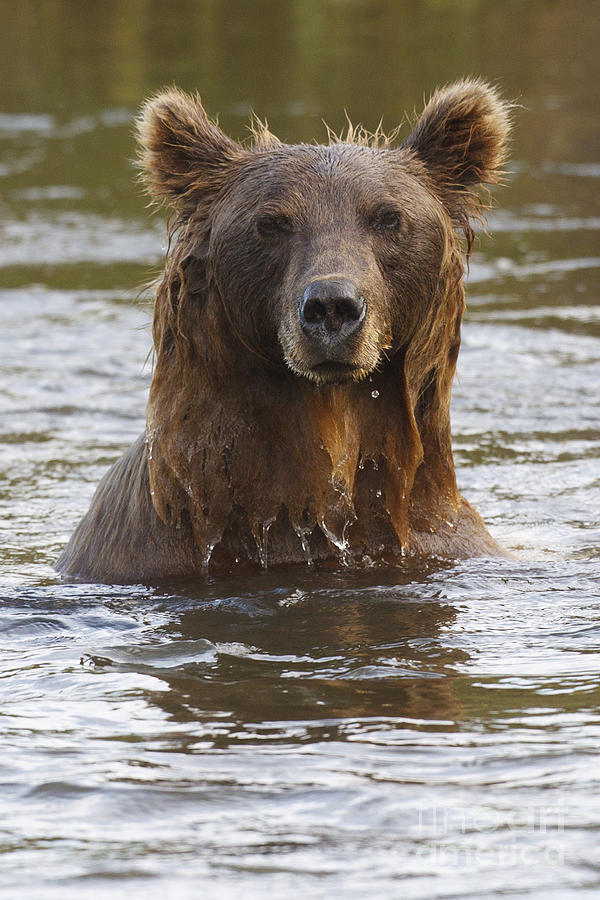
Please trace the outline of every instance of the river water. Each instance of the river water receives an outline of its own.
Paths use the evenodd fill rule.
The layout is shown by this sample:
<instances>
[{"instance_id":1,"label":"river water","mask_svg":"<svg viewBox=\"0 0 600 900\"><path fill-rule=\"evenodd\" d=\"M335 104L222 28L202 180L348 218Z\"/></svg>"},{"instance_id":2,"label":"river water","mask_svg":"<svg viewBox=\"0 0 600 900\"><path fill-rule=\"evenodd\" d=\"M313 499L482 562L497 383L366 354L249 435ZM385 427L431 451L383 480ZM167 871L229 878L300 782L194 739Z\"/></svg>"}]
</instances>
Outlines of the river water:
<instances>
[{"instance_id":1,"label":"river water","mask_svg":"<svg viewBox=\"0 0 600 900\"><path fill-rule=\"evenodd\" d=\"M119 898L327 898L572 897L600 892L600 466L600 307L600 92L598 8L595 2L308 0L213 2L26 0L3 10L0 149L0 894L32 900ZM435 86L472 72L493 79L519 104L510 176L472 260L463 346L452 405L458 483L514 558L363 572L291 569L165 586L95 586L61 582L51 568L105 470L141 431L150 372L149 309L135 297L161 264L165 220L149 213L134 180L130 119L144 97L166 83L201 89L206 105L234 135L241 136L252 107L287 141L324 139L323 117L336 129L348 114L373 129L381 116L390 128Z\"/></svg>"}]
</instances>

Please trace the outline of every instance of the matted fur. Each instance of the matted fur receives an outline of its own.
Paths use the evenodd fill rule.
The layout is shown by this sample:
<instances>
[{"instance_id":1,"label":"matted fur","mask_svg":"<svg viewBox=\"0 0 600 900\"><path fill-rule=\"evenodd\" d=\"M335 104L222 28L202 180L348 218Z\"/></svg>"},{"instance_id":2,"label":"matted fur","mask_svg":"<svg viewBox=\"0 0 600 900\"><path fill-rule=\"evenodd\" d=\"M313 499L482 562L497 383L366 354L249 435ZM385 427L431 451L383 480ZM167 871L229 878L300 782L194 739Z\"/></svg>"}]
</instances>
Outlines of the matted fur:
<instances>
[{"instance_id":1,"label":"matted fur","mask_svg":"<svg viewBox=\"0 0 600 900\"><path fill-rule=\"evenodd\" d=\"M108 474L58 565L64 572L101 580L142 580L242 565L339 559L347 563L393 562L409 554L455 557L500 552L479 517L457 491L452 455L449 408L464 306L463 271L485 200L475 188L498 181L506 149L510 108L490 86L472 78L436 91L405 141L395 148L396 136L352 127L341 138L329 131L329 145L284 145L256 118L247 146L231 140L207 116L198 99L173 88L149 100L137 121L141 170L152 198L173 208L164 273L157 287L153 331L156 359L148 406L146 435ZM368 308L364 324L341 349L342 362L323 358L299 325L297 303L307 283L341 274L358 286Z\"/></svg>"}]
</instances>

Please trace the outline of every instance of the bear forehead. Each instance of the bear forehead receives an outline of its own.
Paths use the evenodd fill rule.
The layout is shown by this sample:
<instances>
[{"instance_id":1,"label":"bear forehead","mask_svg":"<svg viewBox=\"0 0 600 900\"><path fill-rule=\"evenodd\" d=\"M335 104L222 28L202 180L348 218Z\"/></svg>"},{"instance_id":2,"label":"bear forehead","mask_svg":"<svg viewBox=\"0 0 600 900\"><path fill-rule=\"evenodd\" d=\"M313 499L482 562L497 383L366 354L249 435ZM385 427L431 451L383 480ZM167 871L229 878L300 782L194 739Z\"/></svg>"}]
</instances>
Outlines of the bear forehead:
<instances>
[{"instance_id":1,"label":"bear forehead","mask_svg":"<svg viewBox=\"0 0 600 900\"><path fill-rule=\"evenodd\" d=\"M290 198L305 203L316 197L322 200L328 197L338 201L343 199L368 200L400 199L431 196L424 178L420 177L419 166L409 151L381 149L353 144L338 143L329 145L281 145L255 153L238 172L233 185L243 192L250 191L258 203Z\"/></svg>"}]
</instances>

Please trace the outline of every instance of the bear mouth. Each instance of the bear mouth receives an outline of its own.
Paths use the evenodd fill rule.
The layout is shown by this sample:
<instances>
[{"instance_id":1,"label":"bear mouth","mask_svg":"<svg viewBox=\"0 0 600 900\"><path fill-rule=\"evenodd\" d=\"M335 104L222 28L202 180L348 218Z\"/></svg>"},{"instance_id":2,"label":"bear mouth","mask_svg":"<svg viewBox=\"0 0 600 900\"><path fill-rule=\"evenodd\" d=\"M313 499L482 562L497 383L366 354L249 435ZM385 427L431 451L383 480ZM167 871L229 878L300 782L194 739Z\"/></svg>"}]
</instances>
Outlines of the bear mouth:
<instances>
[{"instance_id":1,"label":"bear mouth","mask_svg":"<svg viewBox=\"0 0 600 900\"><path fill-rule=\"evenodd\" d=\"M295 375L318 384L334 384L360 382L376 368L380 360L380 344L375 335L370 341L352 342L348 347L324 347L306 339L305 335L293 329L281 329L279 337L284 362Z\"/></svg>"},{"instance_id":2,"label":"bear mouth","mask_svg":"<svg viewBox=\"0 0 600 900\"><path fill-rule=\"evenodd\" d=\"M307 374L309 378L319 381L331 383L337 383L360 380L367 374L364 368L355 363L331 360L327 360L313 365Z\"/></svg>"}]
</instances>

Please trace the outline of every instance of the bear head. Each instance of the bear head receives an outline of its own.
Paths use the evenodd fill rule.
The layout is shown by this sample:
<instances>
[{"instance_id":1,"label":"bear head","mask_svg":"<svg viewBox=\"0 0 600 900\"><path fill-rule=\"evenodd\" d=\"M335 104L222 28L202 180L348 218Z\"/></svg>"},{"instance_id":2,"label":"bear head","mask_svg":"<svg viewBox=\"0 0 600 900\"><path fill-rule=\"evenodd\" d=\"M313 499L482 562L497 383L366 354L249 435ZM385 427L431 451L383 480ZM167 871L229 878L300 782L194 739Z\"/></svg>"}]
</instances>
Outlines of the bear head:
<instances>
[{"instance_id":1,"label":"bear head","mask_svg":"<svg viewBox=\"0 0 600 900\"><path fill-rule=\"evenodd\" d=\"M345 140L335 138L327 145L284 145L256 122L253 146L245 147L229 139L207 116L199 100L174 89L148 101L138 121L142 168L152 196L176 208L175 259L181 275L188 271L187 293L197 294L208 281L220 301L233 336L273 364L284 363L297 375L319 382L360 380L422 332L420 342L431 342L447 278L462 275L455 229L464 230L470 250L471 220L481 210L481 198L471 191L476 185L497 181L508 135L508 105L502 102L493 88L473 79L436 91L408 138L395 150L386 136L350 128ZM192 350L196 339L192 323L187 339Z\"/></svg>"}]
</instances>

